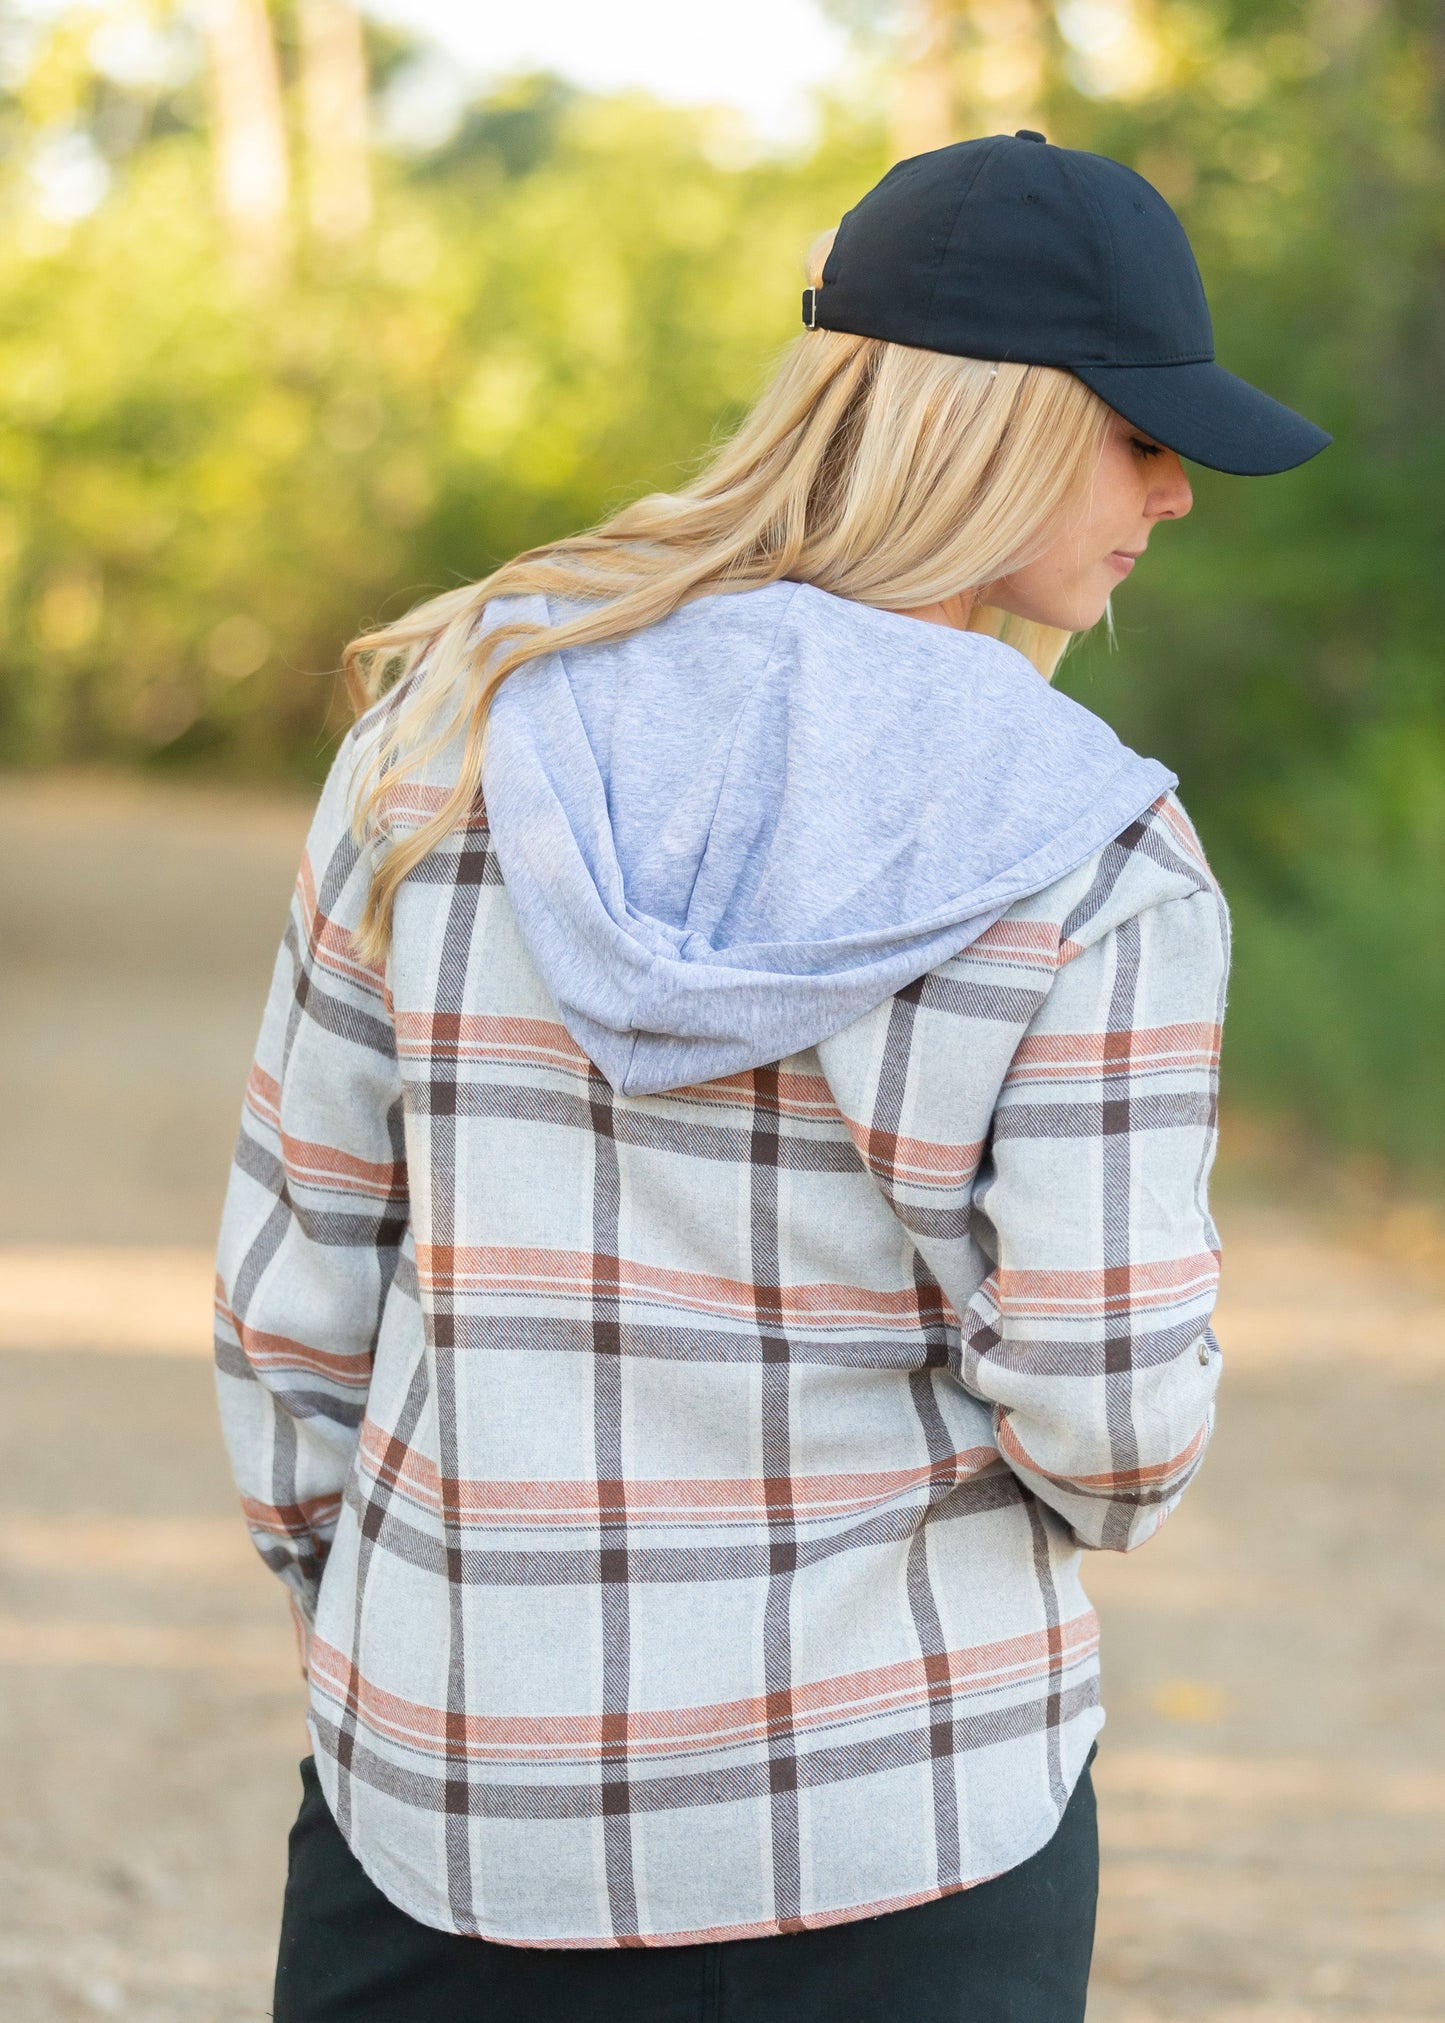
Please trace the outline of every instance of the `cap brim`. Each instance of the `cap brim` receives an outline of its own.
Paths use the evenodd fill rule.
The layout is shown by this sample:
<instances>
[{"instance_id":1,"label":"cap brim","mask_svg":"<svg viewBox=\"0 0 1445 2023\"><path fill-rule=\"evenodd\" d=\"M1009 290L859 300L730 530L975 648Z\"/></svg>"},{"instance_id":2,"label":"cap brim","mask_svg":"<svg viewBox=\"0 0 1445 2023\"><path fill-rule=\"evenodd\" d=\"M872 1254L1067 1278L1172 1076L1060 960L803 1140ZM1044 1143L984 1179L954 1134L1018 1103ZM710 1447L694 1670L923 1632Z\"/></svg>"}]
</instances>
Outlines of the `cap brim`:
<instances>
[{"instance_id":1,"label":"cap brim","mask_svg":"<svg viewBox=\"0 0 1445 2023\"><path fill-rule=\"evenodd\" d=\"M1070 370L1130 423L1186 459L1230 474L1259 475L1278 473L1299 466L1331 443L1332 437L1310 421L1213 362L1159 366L1074 365Z\"/></svg>"}]
</instances>

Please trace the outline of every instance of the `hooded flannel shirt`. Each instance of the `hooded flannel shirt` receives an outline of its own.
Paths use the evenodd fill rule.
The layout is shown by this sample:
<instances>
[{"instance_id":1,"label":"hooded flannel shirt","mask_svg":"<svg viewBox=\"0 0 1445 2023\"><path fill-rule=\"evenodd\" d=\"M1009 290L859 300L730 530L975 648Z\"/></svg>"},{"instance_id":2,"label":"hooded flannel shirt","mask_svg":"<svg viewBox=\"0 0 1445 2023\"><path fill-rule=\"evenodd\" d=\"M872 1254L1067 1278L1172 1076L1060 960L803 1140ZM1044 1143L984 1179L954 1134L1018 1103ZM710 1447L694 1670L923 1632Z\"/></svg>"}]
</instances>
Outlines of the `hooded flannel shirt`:
<instances>
[{"instance_id":1,"label":"hooded flannel shirt","mask_svg":"<svg viewBox=\"0 0 1445 2023\"><path fill-rule=\"evenodd\" d=\"M1100 1726L1096 1621L1079 1580L1082 1549L1129 1550L1157 1531L1200 1462L1220 1361L1209 1326L1219 1250L1206 1202L1228 942L1226 909L1182 808L1169 794L1077 870L1016 906L969 947L819 1045L774 1065L658 1095L619 1096L566 1033L519 936L482 808L404 882L385 974L354 952L369 867L348 826L355 733L332 770L309 839L250 1077L219 1249L216 1355L222 1423L254 1541L289 1590L304 1637L311 1734L327 1803L366 1871L402 1910L433 1928L526 1945L613 1947L783 1933L907 1907L1008 1870L1050 1838ZM419 786L393 804L392 831L423 819L436 793Z\"/></svg>"}]
</instances>

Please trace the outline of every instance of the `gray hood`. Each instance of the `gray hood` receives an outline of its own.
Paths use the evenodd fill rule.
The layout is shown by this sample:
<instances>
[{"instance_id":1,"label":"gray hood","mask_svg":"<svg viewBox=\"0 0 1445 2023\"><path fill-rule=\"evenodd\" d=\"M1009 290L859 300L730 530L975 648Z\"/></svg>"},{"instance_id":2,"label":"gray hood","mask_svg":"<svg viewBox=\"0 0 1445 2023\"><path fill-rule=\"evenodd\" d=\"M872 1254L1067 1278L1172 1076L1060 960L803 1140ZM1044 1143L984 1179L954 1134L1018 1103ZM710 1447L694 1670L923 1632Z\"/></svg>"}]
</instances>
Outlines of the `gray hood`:
<instances>
[{"instance_id":1,"label":"gray hood","mask_svg":"<svg viewBox=\"0 0 1445 2023\"><path fill-rule=\"evenodd\" d=\"M1094 714L1050 687L1022 655L995 640L884 612L791 582L698 600L629 639L540 658L505 681L492 709L483 783L490 828L524 941L571 1035L619 1093L654 1093L769 1063L831 1035L978 937L1012 905L1080 865L1176 783L1164 766L1131 752ZM562 616L531 598L492 604L486 623Z\"/></svg>"}]
</instances>

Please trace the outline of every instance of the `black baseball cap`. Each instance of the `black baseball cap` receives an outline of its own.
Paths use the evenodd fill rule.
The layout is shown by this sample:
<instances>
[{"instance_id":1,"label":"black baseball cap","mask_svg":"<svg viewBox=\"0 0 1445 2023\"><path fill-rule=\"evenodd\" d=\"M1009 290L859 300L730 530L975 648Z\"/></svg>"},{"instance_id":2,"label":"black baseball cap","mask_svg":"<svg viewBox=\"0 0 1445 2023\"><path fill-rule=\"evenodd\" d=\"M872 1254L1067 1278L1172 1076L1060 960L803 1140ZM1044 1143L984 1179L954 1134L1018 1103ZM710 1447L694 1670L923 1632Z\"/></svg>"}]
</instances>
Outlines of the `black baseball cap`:
<instances>
[{"instance_id":1,"label":"black baseball cap","mask_svg":"<svg viewBox=\"0 0 1445 2023\"><path fill-rule=\"evenodd\" d=\"M901 161L844 216L824 268L821 287L803 292L805 324L966 357L1054 366L1073 373L1130 423L1193 462L1234 474L1273 474L1303 464L1333 440L1325 431L1214 362L1213 330L1199 271L1183 228L1165 199L1142 176L1113 159L1049 144L1041 133L1021 132L966 141Z\"/></svg>"}]
</instances>

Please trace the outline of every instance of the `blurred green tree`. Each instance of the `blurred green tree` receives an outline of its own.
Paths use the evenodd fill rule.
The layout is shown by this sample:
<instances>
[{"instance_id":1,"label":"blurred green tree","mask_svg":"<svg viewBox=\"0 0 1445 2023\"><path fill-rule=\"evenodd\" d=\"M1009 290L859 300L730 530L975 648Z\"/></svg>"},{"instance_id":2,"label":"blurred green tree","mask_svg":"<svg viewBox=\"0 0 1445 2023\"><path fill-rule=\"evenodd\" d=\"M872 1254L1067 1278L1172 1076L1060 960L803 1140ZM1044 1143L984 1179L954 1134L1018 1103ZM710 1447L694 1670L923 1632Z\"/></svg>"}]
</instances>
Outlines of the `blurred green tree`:
<instances>
[{"instance_id":1,"label":"blurred green tree","mask_svg":"<svg viewBox=\"0 0 1445 2023\"><path fill-rule=\"evenodd\" d=\"M237 263L238 214L227 194L227 119L191 15L155 0L22 14L0 3L0 758L25 766L78 758L316 773L342 720L328 671L357 627L679 475L742 410L795 326L801 253L902 148L1006 124L1024 102L1053 138L1131 161L1180 209L1202 261L1224 361L1333 428L1337 445L1304 471L1251 482L1198 473L1196 514L1162 534L1119 602L1116 649L1096 637L1067 661L1061 680L1175 770L1233 900L1240 944L1229 1035L1231 1088L1307 1118L1322 1136L1445 1164L1445 683L1439 662L1445 354L1445 29L1431 0L832 0L893 88L862 109L832 104L810 149L761 153L729 118L522 77L447 118L435 62L397 31L359 24L347 0L227 0L235 19L268 28L274 78L271 241ZM358 155L358 95L368 72L378 147Z\"/></svg>"},{"instance_id":2,"label":"blurred green tree","mask_svg":"<svg viewBox=\"0 0 1445 2023\"><path fill-rule=\"evenodd\" d=\"M111 160L94 136L123 87L92 68L95 24L74 16L35 55L7 111L24 134L0 178L0 596L0 750L13 764L92 756L317 769L334 718L332 685L303 671L334 668L343 641L372 616L491 566L518 547L593 519L632 489L674 480L753 396L771 354L792 334L803 247L879 163L872 135L842 132L802 160L751 160L725 122L635 99L588 99L548 78L524 78L464 113L455 131L426 152L376 160L375 226L364 242L329 231L299 237L284 278L269 208L253 215L236 180L234 125L213 127L182 50L175 86L153 101L132 145ZM60 120L67 144L110 187L59 185L43 151ZM64 74L64 110L36 120L43 80ZM408 60L394 45L382 51L382 72ZM222 203L211 199L218 152Z\"/></svg>"},{"instance_id":3,"label":"blurred green tree","mask_svg":"<svg viewBox=\"0 0 1445 2023\"><path fill-rule=\"evenodd\" d=\"M1073 0L1059 11L1074 81L1059 91L1052 116L1060 137L1133 161L1180 209L1205 271L1221 360L1331 428L1336 444L1303 470L1262 481L1198 474L1193 518L1155 540L1146 572L1120 601L1118 653L1093 640L1069 665L1075 691L1174 766L1235 906L1238 948L1230 1032L1231 1087L1305 1118L1321 1138L1377 1147L1417 1164L1445 1164L1445 686L1440 555L1445 523L1445 31L1438 8L1398 0L1258 0L1208 9L1115 7L1135 22L1143 48L1111 41L1104 0ZM1104 93L1109 61L1131 76L1130 88Z\"/></svg>"}]
</instances>

